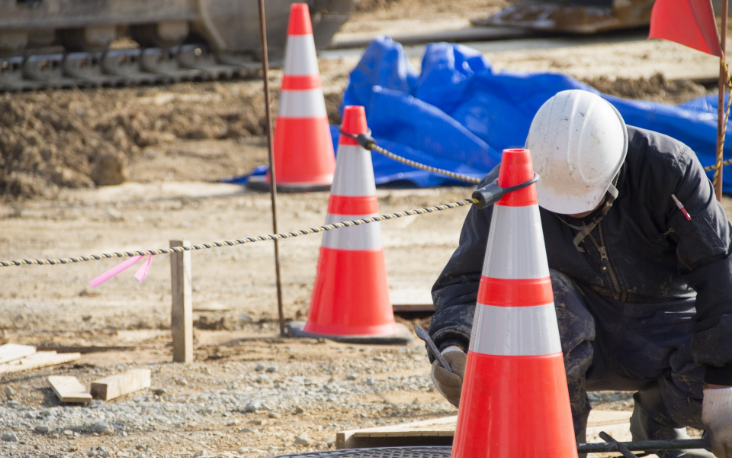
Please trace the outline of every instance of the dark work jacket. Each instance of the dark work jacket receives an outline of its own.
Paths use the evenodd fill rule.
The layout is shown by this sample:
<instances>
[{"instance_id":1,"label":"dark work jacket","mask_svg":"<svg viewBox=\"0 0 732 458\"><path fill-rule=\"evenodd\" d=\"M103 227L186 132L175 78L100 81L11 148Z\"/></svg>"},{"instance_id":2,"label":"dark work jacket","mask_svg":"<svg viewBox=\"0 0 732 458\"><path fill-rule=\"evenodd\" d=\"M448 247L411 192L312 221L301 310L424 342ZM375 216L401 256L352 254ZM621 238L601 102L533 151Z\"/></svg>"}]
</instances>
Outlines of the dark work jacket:
<instances>
[{"instance_id":1,"label":"dark work jacket","mask_svg":"<svg viewBox=\"0 0 732 458\"><path fill-rule=\"evenodd\" d=\"M721 206L715 199L712 186L694 152L686 145L665 135L628 126L629 149L618 179L618 198L602 221L580 245L585 251L579 252L572 243L576 231L560 220L581 227L584 222L540 208L540 212L549 266L573 279L580 289L591 289L601 294L626 303L658 303L686 299L696 307L692 351L695 362L707 366L705 382L732 386L732 287L731 226ZM432 294L436 311L430 326L430 334L440 349L452 344L468 346L493 207L482 210L472 207L462 229L459 245L433 287ZM682 202L691 216L690 222L673 202L672 193ZM483 181L481 186L497 177L497 167ZM583 220L589 223L594 214Z\"/></svg>"}]
</instances>

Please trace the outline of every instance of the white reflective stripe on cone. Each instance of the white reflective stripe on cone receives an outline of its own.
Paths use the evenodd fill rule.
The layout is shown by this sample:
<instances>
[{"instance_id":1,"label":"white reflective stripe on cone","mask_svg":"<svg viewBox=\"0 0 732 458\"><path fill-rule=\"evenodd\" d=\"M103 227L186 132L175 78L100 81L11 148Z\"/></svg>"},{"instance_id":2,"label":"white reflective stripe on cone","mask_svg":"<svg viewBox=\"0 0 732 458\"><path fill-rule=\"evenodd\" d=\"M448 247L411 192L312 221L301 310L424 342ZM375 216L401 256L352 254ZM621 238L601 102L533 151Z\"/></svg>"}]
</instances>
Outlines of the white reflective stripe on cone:
<instances>
[{"instance_id":1,"label":"white reflective stripe on cone","mask_svg":"<svg viewBox=\"0 0 732 458\"><path fill-rule=\"evenodd\" d=\"M376 193L371 153L367 151L358 145L339 145L336 163L336 171L331 189L332 194L346 196L374 196Z\"/></svg>"},{"instance_id":2,"label":"white reflective stripe on cone","mask_svg":"<svg viewBox=\"0 0 732 458\"><path fill-rule=\"evenodd\" d=\"M308 90L284 90L280 92L279 110L278 114L283 117L302 118L310 118L327 116L322 90L321 88Z\"/></svg>"},{"instance_id":3,"label":"white reflective stripe on cone","mask_svg":"<svg viewBox=\"0 0 732 458\"><path fill-rule=\"evenodd\" d=\"M470 346L471 351L484 354L504 356L533 356L554 354L561 351L561 343L557 323L555 308L553 303L538 306L504 307L486 305L478 303L476 308Z\"/></svg>"},{"instance_id":4,"label":"white reflective stripe on cone","mask_svg":"<svg viewBox=\"0 0 732 458\"><path fill-rule=\"evenodd\" d=\"M522 207L514 207L495 205L493 209L491 225L487 246L482 276L493 278L504 279L525 279L544 278L549 276L549 270L546 258L546 252L538 204Z\"/></svg>"},{"instance_id":5,"label":"white reflective stripe on cone","mask_svg":"<svg viewBox=\"0 0 732 458\"><path fill-rule=\"evenodd\" d=\"M314 75L319 74L319 70L313 36L311 35L300 35L296 36L289 36L287 40L286 56L284 66L284 74L289 75Z\"/></svg>"},{"instance_id":6,"label":"white reflective stripe on cone","mask_svg":"<svg viewBox=\"0 0 732 458\"><path fill-rule=\"evenodd\" d=\"M383 248L379 222L333 230L325 232L322 245L324 247L343 250L373 250ZM366 215L335 215L327 214L326 224L331 224L338 222L368 218L378 214Z\"/></svg>"}]
</instances>

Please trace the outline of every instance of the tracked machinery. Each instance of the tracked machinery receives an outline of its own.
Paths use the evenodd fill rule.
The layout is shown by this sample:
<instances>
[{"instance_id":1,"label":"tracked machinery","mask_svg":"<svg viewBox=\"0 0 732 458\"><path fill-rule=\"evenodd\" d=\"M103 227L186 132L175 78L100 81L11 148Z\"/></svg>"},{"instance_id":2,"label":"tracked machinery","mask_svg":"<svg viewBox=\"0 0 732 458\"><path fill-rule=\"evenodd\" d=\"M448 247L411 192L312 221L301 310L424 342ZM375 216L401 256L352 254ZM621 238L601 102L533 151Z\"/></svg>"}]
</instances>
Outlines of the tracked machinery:
<instances>
[{"instance_id":1,"label":"tracked machinery","mask_svg":"<svg viewBox=\"0 0 732 458\"><path fill-rule=\"evenodd\" d=\"M654 0L518 0L487 19L472 21L476 25L519 27L543 31L573 33L578 34L590 34L617 29L641 27L649 24Z\"/></svg>"},{"instance_id":2,"label":"tracked machinery","mask_svg":"<svg viewBox=\"0 0 732 458\"><path fill-rule=\"evenodd\" d=\"M261 45L257 0L0 0L0 92L53 88L139 85L196 80L212 80L252 76L260 67ZM309 0L316 48L326 48L335 34L352 13L354 0ZM283 57L290 5L298 0L266 0L266 12L268 47L271 61L276 65Z\"/></svg>"}]
</instances>

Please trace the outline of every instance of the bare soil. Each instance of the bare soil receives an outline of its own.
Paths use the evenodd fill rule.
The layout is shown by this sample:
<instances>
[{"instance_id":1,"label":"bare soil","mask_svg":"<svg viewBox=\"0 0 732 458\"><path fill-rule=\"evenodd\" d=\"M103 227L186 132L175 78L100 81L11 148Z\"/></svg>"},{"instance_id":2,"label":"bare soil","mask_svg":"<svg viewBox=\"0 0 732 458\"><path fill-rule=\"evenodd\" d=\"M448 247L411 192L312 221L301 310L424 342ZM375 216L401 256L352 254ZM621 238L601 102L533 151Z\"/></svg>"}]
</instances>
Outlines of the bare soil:
<instances>
[{"instance_id":1,"label":"bare soil","mask_svg":"<svg viewBox=\"0 0 732 458\"><path fill-rule=\"evenodd\" d=\"M619 77L612 80L605 76L593 79L587 79L582 81L604 93L624 98L675 104L683 103L695 98L711 94L716 94L718 90L716 84L703 85L690 80L677 80L669 81L662 74L658 73L648 78L643 77L634 79Z\"/></svg>"}]
</instances>

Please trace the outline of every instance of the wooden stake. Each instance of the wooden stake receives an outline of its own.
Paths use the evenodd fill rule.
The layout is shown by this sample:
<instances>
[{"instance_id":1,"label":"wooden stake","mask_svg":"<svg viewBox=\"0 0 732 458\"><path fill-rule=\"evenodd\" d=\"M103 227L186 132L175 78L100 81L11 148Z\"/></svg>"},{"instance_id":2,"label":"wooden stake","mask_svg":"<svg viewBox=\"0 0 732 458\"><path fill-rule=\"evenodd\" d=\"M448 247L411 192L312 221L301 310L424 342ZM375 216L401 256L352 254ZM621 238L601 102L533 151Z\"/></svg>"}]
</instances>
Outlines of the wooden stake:
<instances>
[{"instance_id":1,"label":"wooden stake","mask_svg":"<svg viewBox=\"0 0 732 458\"><path fill-rule=\"evenodd\" d=\"M260 29L262 48L262 64L267 127L269 172L270 178L270 189L273 233L278 233L277 222L277 196L275 166L273 158L273 142L271 112L271 98L269 86L268 71L268 52L266 32L265 7L264 0L258 0L259 10ZM278 239L274 239L274 250L277 300L280 331L281 335L285 336L286 332L283 311L282 289L281 282Z\"/></svg>"},{"instance_id":2,"label":"wooden stake","mask_svg":"<svg viewBox=\"0 0 732 458\"><path fill-rule=\"evenodd\" d=\"M193 363L193 339L192 306L191 262L190 251L170 254L171 268L172 301L171 316L171 325L173 349L173 362ZM191 245L187 240L170 240L170 247Z\"/></svg>"},{"instance_id":3,"label":"wooden stake","mask_svg":"<svg viewBox=\"0 0 732 458\"><path fill-rule=\"evenodd\" d=\"M720 60L719 88L718 107L718 124L717 147L717 155L723 157L724 139L724 130L726 126L724 125L725 109L725 90L727 83L726 68L725 70L726 50L727 24L728 20L728 0L722 0L721 37L721 47L723 56ZM717 180L715 186L715 192L717 200L722 202L723 168L720 167L717 174Z\"/></svg>"}]
</instances>

